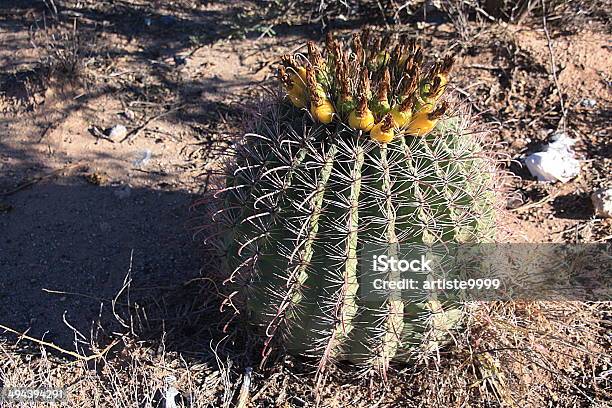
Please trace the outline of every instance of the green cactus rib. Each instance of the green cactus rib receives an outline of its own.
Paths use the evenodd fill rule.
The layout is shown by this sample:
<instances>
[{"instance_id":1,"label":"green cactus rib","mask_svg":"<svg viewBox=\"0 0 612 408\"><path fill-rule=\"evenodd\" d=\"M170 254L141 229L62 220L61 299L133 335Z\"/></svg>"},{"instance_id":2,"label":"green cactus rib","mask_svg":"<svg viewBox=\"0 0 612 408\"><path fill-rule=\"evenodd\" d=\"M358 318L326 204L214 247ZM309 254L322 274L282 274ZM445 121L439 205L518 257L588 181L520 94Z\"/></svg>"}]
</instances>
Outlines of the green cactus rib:
<instances>
[{"instance_id":1,"label":"green cactus rib","mask_svg":"<svg viewBox=\"0 0 612 408\"><path fill-rule=\"evenodd\" d=\"M262 364L273 350L282 349L316 358L319 374L323 375L333 361L345 359L385 372L391 361L408 361L416 350L430 350L440 345L461 317L461 308L451 300L437 297L407 298L401 290L388 291L384 298L369 297L361 291L365 278L362 274L360 254L366 246L385 247L389 256L397 255L401 244L430 245L440 243L485 242L494 238L495 199L489 162L481 156L482 149L466 132L467 122L451 118L443 120L431 134L424 138L400 137L388 144L380 144L341 124L326 126L313 123L295 113L294 109L281 103L274 115L262 116L256 132L245 138L221 196L220 220L225 226L224 247L231 287L244 302L250 321L256 324L263 338ZM399 271L389 271L382 277L387 280L399 280Z\"/></svg>"},{"instance_id":2,"label":"green cactus rib","mask_svg":"<svg viewBox=\"0 0 612 408\"><path fill-rule=\"evenodd\" d=\"M321 214L324 196L329 178L330 178L337 149L337 145L331 145L325 157L313 195L306 201L310 203L310 215L304 224L307 232L303 242L302 248L298 256L299 262L286 280L287 292L280 304L273 307L278 311L267 325L266 334L268 338L265 345L267 349L279 328L285 328L290 324L292 319L300 318L298 308L304 296L304 287L309 280L308 269L314 252L313 247L319 228L319 218ZM315 289L316 285L315 279L310 279L311 292ZM296 239L299 243L301 233ZM263 349L265 355L267 350ZM294 338L297 333L293 333Z\"/></svg>"},{"instance_id":3,"label":"green cactus rib","mask_svg":"<svg viewBox=\"0 0 612 408\"><path fill-rule=\"evenodd\" d=\"M388 366L388 362L395 356L400 345L401 334L403 325L403 314L404 304L399 290L390 290L387 298L381 301L369 300L364 299L360 300L360 312L354 323L354 335L349 339L344 358L359 363L363 363L384 372ZM364 170L364 174L367 179L365 184L366 196L370 196L374 204L366 207L363 213L362 219L374 219L380 215L380 220L371 222L368 229L362 232L360 241L379 241L388 248L387 255L397 257L399 248L396 232L396 212L393 188L395 181L391 179L392 167L389 158L393 161L398 155L394 152L390 152L386 144L371 150L369 154L369 162ZM397 280L401 277L397 271L390 271L384 278L388 280Z\"/></svg>"},{"instance_id":4,"label":"green cactus rib","mask_svg":"<svg viewBox=\"0 0 612 408\"><path fill-rule=\"evenodd\" d=\"M395 356L400 345L402 331L404 323L403 319L404 309L404 303L401 296L401 292L396 289L390 291L386 306L388 313L385 319L384 328L384 336L380 344L375 350L375 359L371 364L382 372L386 372L388 362ZM387 157L387 148L385 144L380 148L381 160L381 165L383 176L382 189L386 197L386 204L385 213L387 221L386 232L389 257L397 257L399 252L397 236L395 231L396 225L396 220L395 209L393 203L391 178L390 173L390 166ZM388 281L399 281L400 277L399 271L389 271Z\"/></svg>"},{"instance_id":5,"label":"green cactus rib","mask_svg":"<svg viewBox=\"0 0 612 408\"><path fill-rule=\"evenodd\" d=\"M353 327L353 320L357 312L357 294L358 290L357 271L358 264L357 253L359 218L359 201L361 189L361 171L364 161L364 150L360 145L355 148L354 165L351 177L350 193L348 199L347 229L348 233L345 242L345 259L342 285L335 297L337 301L335 308L335 324L326 343L318 369L318 373L323 373L329 361L338 355L341 346L348 337Z\"/></svg>"}]
</instances>

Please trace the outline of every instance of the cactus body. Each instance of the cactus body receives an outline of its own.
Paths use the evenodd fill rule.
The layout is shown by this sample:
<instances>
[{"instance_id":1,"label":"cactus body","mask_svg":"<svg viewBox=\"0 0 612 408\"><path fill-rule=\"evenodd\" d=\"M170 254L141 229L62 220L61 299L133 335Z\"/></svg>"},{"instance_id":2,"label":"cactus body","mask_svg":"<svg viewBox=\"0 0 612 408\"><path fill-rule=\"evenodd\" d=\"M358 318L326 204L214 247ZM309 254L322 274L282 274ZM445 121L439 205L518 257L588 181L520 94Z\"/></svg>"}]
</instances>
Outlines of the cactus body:
<instances>
[{"instance_id":1,"label":"cactus body","mask_svg":"<svg viewBox=\"0 0 612 408\"><path fill-rule=\"evenodd\" d=\"M257 134L248 135L223 195L224 219L228 231L225 239L228 268L246 301L246 307L253 321L259 325L268 351L277 341L289 350L321 358L321 362L339 358L367 362L383 369L393 358L402 359L429 332L429 341L437 341L442 332L452 327L458 316L456 309L443 311L441 305L433 302L406 304L397 293L391 293L386 301L378 305L361 303L358 295L359 279L358 251L369 243L377 244L457 242L484 242L492 240L494 232L493 215L494 202L487 160L479 158L480 148L466 134L466 124L457 118L445 119L429 136L422 138L402 137L386 144L380 144L345 126L331 130L322 124L294 121L295 109L284 105L277 108L279 116L263 117Z\"/></svg>"},{"instance_id":2,"label":"cactus body","mask_svg":"<svg viewBox=\"0 0 612 408\"><path fill-rule=\"evenodd\" d=\"M230 281L249 319L258 326L263 340L263 357L278 348L317 358L320 374L332 360L347 359L384 371L392 360L406 361L414 349L435 347L461 316L459 309L433 298L407 302L399 291L391 291L381 301L365 300L359 289L363 279L360 254L367 245L385 245L391 255L404 243L434 244L438 243L491 242L494 237L495 195L492 191L491 163L483 155L479 143L469 133L467 121L460 117L435 118L438 126L424 137L413 137L403 134L382 143L339 120L328 123L282 101L260 117L253 133L247 134L237 152L224 189L217 193L219 206L215 219L225 226L223 248ZM393 118L388 114L378 125L385 123L393 130Z\"/></svg>"}]
</instances>

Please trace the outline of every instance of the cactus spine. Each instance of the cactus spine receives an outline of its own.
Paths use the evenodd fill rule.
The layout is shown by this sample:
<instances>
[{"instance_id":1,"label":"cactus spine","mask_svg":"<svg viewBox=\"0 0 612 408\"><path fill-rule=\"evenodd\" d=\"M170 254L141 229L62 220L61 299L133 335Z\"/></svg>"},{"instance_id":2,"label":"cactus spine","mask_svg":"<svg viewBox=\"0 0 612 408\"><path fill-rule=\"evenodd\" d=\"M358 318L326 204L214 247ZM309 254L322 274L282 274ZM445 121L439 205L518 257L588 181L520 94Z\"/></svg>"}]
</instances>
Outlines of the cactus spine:
<instances>
[{"instance_id":1,"label":"cactus spine","mask_svg":"<svg viewBox=\"0 0 612 408\"><path fill-rule=\"evenodd\" d=\"M276 347L318 358L318 373L323 374L331 361L345 358L385 372L391 360L407 360L414 349L434 347L456 322L461 312L433 298L406 302L400 291L392 291L381 301L364 300L361 294L360 252L368 244L385 245L392 256L403 243L487 242L494 239L495 195L492 191L491 163L485 158L464 117L443 118L446 104L438 104L448 80L451 59L431 65L429 73L421 78L422 53L414 42L402 40L390 53L380 47L389 47L390 39L375 40L368 32L354 38L352 52L330 37L323 55L310 43L311 58L302 67L293 56L284 57L281 78L288 90L291 102L300 99L299 107L282 101L263 114L238 148L224 187L216 193L218 208L214 216L225 228L222 245L234 294L232 301L240 298L250 320L258 325L263 339L263 359ZM333 120L317 117L308 107L324 105L333 109ZM377 122L370 131L357 120L348 121L356 109L359 119L371 114ZM332 101L361 101L351 109L336 109ZM401 127L394 125L393 113L410 111ZM369 80L386 88L372 94ZM377 126L392 135L379 138L375 132ZM298 72L306 72L302 86L295 83L301 77ZM380 101L391 101L389 107Z\"/></svg>"}]
</instances>

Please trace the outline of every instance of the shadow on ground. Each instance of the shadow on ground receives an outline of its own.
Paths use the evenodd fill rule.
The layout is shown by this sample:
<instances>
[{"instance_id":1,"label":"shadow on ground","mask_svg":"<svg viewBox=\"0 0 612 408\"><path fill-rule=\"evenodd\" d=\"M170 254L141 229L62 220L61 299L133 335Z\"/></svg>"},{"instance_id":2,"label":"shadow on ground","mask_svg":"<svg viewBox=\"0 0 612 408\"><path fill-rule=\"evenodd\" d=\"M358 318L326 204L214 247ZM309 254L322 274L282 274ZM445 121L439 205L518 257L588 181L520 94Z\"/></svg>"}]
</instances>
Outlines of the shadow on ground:
<instances>
[{"instance_id":1,"label":"shadow on ground","mask_svg":"<svg viewBox=\"0 0 612 408\"><path fill-rule=\"evenodd\" d=\"M87 354L90 339L103 346L120 333L180 352L188 350L210 351L211 343L220 339L219 300L205 279L213 270L200 270L208 264L193 234L199 220L190 208L197 196L193 191L167 184L154 173L138 173L136 182L127 176L117 182L96 184L84 178L99 161L116 164L115 168L126 167L126 157L114 157L110 147L106 156L71 157L59 149L48 157L40 153L41 141L69 116L78 112L99 126L103 110L97 110L103 98L133 100L154 105L189 105L164 119L171 123L205 124L217 133L219 117L234 114L233 108L223 102L208 100L200 94L204 90L213 95L220 88L227 92L248 87L248 82L226 81L213 77L187 81L178 74L179 68L159 63L163 59L230 37L257 23L241 20L239 5L205 11L192 7L164 5L158 9L125 2L82 2L56 1L60 17L54 17L42 2L18 1L10 7L0 6L0 29L19 35L29 28L41 29L45 17L62 25L78 18L80 30L88 33L113 34L128 42L135 41L139 46L128 50L108 43L95 49L90 43L84 58L103 59L133 58L149 68L158 88L133 81L109 84L100 80L94 87L80 86L67 90L66 95L45 96L45 86L40 86L45 103L28 105L33 92L27 85L41 76L36 58L22 60L9 56L11 50L27 46L27 36L15 37L3 56L16 63L0 73L0 93L23 102L13 114L4 116L0 131L15 139L22 139L18 149L0 135L0 160L0 186L0 306L0 324L67 349ZM78 128L78 134L69 134L63 128L60 137L73 137L76 143L90 145L92 140L86 128ZM27 116L27 133L39 133L41 138L17 134L11 125L23 123ZM81 164L38 181L36 177L47 176L64 163L76 163ZM0 329L3 338L18 339ZM30 182L34 183L18 191L13 190Z\"/></svg>"},{"instance_id":2,"label":"shadow on ground","mask_svg":"<svg viewBox=\"0 0 612 408\"><path fill-rule=\"evenodd\" d=\"M90 354L90 344L104 345L121 335L180 352L188 350L210 351L211 340L219 340L219 300L204 279L215 271L206 268L210 258L201 248L201 239L193 239L198 226L204 221L193 205L199 194L162 181L167 179L154 172L128 172L130 164L121 157L94 155L72 158L58 172L36 149L36 142L17 150L0 138L0 158L9 159L10 167L0 159L0 300L0 324L16 331L54 344L67 350L77 350L83 354ZM112 181L92 180L93 169L100 160L124 173L123 179ZM18 337L0 328L0 336L16 342ZM57 169L57 158L52 161Z\"/></svg>"},{"instance_id":3,"label":"shadow on ground","mask_svg":"<svg viewBox=\"0 0 612 408\"><path fill-rule=\"evenodd\" d=\"M589 193L571 193L573 194L568 194L557 197L553 200L553 205L555 216L559 218L581 220L588 220L592 218L593 208Z\"/></svg>"},{"instance_id":4,"label":"shadow on ground","mask_svg":"<svg viewBox=\"0 0 612 408\"><path fill-rule=\"evenodd\" d=\"M177 290L183 283L198 277L202 261L187 224L189 217L188 209L193 200L192 195L179 191L159 191L125 186L105 187L93 185L75 176L55 181L44 181L1 200L11 209L0 215L0 267L3 277L0 283L0 323L37 337L44 337L65 346L71 343L74 336L73 327L88 337L91 329L99 323L106 330L119 329L112 309L115 300L117 313L122 315L127 304L136 309L154 301L163 301L164 294Z\"/></svg>"}]
</instances>

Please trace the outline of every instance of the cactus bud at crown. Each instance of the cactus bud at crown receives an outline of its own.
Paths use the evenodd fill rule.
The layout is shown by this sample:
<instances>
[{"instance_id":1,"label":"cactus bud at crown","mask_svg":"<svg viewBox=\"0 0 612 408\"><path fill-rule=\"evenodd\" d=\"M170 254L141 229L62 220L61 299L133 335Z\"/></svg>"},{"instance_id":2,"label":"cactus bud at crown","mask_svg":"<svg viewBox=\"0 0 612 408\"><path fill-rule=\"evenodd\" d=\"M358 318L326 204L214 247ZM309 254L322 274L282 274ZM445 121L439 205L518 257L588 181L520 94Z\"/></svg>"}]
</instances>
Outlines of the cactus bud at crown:
<instances>
[{"instance_id":1,"label":"cactus bud at crown","mask_svg":"<svg viewBox=\"0 0 612 408\"><path fill-rule=\"evenodd\" d=\"M400 135L414 135L407 129L418 129L416 135L421 136L432 130L439 118L430 119L418 113L442 115L444 110L435 109L442 101L448 82L454 59L448 56L432 65L426 65L423 50L414 39L404 35L394 42L391 35L379 36L366 30L353 35L348 43L340 41L330 34L326 36L322 52L312 40L307 43L308 59L301 64L294 56L285 56L280 59L283 70L279 70L279 78L284 85L290 100L297 107L310 106L314 118L322 123L328 124L335 120L341 121L357 131L370 131L375 123L393 123ZM427 120L426 126L419 122L410 127L411 122ZM319 110L313 109L323 105ZM374 118L371 124L370 115ZM426 71L427 66L432 67Z\"/></svg>"}]
</instances>

